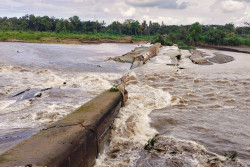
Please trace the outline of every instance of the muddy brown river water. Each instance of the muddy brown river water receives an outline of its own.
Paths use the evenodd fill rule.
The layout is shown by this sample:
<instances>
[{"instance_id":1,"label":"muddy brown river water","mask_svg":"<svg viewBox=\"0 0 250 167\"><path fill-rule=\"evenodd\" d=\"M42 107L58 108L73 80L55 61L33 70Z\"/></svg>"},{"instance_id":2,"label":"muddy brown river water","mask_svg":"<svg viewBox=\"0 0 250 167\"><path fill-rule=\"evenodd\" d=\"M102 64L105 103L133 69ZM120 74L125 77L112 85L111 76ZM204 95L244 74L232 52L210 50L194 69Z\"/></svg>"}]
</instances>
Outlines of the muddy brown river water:
<instances>
[{"instance_id":1,"label":"muddy brown river water","mask_svg":"<svg viewBox=\"0 0 250 167\"><path fill-rule=\"evenodd\" d=\"M103 91L111 87L116 79L120 78L130 68L130 64L122 64L114 62L107 62L103 60L110 55L112 57L124 54L132 50L137 45L125 44L107 44L85 45L38 44L26 43L4 43L0 42L0 154L4 151L38 131L42 128L60 119L91 99Z\"/></svg>"},{"instance_id":2,"label":"muddy brown river water","mask_svg":"<svg viewBox=\"0 0 250 167\"><path fill-rule=\"evenodd\" d=\"M165 65L171 63L169 51L177 48L172 47L164 47L156 57L142 67L132 72L138 83L134 85L128 85L128 92L133 92L130 98L126 111L121 113L119 120L115 126L114 134L112 140L111 145L101 157L98 166L165 166L242 166L233 162L223 162L225 157L231 155L236 152L239 158L248 166L250 165L250 76L250 55L230 52L224 52L220 51L219 53L234 57L234 61L225 64L201 65L193 64L186 56L191 54L187 51L182 51L182 58L179 64L181 68ZM159 136L159 142L158 147L162 147L165 153L153 152L149 153L142 148L148 139L155 135ZM215 153L220 162L212 164L210 159L215 159L210 152ZM216 51L212 50L200 50L205 52L212 57ZM127 115L128 110L133 110L133 113ZM131 107L131 103L136 103ZM132 155L133 158L128 158Z\"/></svg>"},{"instance_id":3,"label":"muddy brown river water","mask_svg":"<svg viewBox=\"0 0 250 167\"><path fill-rule=\"evenodd\" d=\"M185 167L194 166L250 166L250 54L207 50L202 50L213 58L215 52L232 56L235 60L226 64L200 65L193 64L186 56L191 54L187 51L182 51L182 58L179 66L183 69L173 66L167 66L171 62L169 50L176 50L176 47L162 47L159 54L142 67L129 70L130 64L102 61L107 57L119 56L133 49L137 45L121 44L74 45L35 44L15 43L0 43L0 149L0 153L33 134L45 126L60 119L104 90L109 88L124 74L131 76L127 88L129 96L126 106L122 108L114 124L111 137L111 142L97 160L96 166L143 166L147 167L154 166L181 166ZM144 145L154 137L158 140L155 145L159 151L154 150L148 151L144 150ZM233 161L228 158L234 152L240 160Z\"/></svg>"}]
</instances>

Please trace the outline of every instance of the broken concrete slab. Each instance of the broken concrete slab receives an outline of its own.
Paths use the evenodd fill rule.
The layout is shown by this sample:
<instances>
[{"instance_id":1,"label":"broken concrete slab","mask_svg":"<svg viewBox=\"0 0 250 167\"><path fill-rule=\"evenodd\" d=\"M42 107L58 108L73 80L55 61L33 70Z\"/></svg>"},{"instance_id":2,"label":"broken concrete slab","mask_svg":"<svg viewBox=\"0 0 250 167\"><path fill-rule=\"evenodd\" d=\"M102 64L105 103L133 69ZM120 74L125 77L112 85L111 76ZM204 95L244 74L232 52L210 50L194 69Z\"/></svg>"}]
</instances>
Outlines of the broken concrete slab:
<instances>
[{"instance_id":1,"label":"broken concrete slab","mask_svg":"<svg viewBox=\"0 0 250 167\"><path fill-rule=\"evenodd\" d=\"M166 65L173 66L178 66L178 64L181 59L182 54L180 49L176 50L168 50L166 53L166 55L170 56L171 62L172 63L168 64Z\"/></svg>"},{"instance_id":2,"label":"broken concrete slab","mask_svg":"<svg viewBox=\"0 0 250 167\"><path fill-rule=\"evenodd\" d=\"M132 51L128 53L121 56L113 57L115 58L108 57L105 59L106 61L111 60L126 63L132 63L131 68L135 68L142 65L143 64L145 64L150 58L155 56L158 52L158 51L161 46L160 42L155 44L148 47L140 47L136 48Z\"/></svg>"},{"instance_id":3,"label":"broken concrete slab","mask_svg":"<svg viewBox=\"0 0 250 167\"><path fill-rule=\"evenodd\" d=\"M200 51L196 50L190 50L190 53L193 54L189 57L191 61L195 64L204 65L211 65L214 64L210 62L205 58L207 57L204 57L208 55Z\"/></svg>"}]
</instances>

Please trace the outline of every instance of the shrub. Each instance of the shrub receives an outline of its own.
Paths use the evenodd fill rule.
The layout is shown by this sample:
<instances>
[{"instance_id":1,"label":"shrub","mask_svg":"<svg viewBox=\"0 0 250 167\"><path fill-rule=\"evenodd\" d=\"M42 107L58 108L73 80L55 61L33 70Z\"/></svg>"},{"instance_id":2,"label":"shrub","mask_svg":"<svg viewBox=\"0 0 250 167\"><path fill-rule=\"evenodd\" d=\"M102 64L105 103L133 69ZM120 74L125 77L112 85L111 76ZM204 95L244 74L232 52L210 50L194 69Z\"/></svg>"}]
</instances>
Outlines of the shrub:
<instances>
[{"instance_id":1,"label":"shrub","mask_svg":"<svg viewBox=\"0 0 250 167\"><path fill-rule=\"evenodd\" d=\"M115 87L110 88L109 91L110 92L118 92L120 90L114 86Z\"/></svg>"},{"instance_id":2,"label":"shrub","mask_svg":"<svg viewBox=\"0 0 250 167\"><path fill-rule=\"evenodd\" d=\"M237 46L241 45L241 43L238 37L232 37L230 38L224 38L223 43L225 45L233 46Z\"/></svg>"}]
</instances>

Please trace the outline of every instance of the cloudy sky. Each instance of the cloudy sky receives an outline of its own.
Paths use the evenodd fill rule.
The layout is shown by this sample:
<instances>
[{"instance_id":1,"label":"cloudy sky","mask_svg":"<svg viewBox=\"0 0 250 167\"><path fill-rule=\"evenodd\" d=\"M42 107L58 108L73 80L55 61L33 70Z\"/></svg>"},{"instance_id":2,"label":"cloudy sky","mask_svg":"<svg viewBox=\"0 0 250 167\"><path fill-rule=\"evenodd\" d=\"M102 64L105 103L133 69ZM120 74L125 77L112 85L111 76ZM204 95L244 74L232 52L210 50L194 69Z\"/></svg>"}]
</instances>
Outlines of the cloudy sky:
<instances>
[{"instance_id":1,"label":"cloudy sky","mask_svg":"<svg viewBox=\"0 0 250 167\"><path fill-rule=\"evenodd\" d=\"M135 19L140 21L145 20L151 20L159 23L163 22L168 25L177 24L191 24L197 21L203 24L220 24L233 23L236 25L243 25L245 21L250 22L250 0L1 0L0 7L0 18L5 16L10 17L18 16L17 17L23 16L26 14L33 14L37 16L42 16L46 15L50 16L54 16L58 18L68 18L74 15L78 16L83 20L97 20L101 21L103 20L108 24L116 20L122 22L127 18Z\"/></svg>"}]
</instances>

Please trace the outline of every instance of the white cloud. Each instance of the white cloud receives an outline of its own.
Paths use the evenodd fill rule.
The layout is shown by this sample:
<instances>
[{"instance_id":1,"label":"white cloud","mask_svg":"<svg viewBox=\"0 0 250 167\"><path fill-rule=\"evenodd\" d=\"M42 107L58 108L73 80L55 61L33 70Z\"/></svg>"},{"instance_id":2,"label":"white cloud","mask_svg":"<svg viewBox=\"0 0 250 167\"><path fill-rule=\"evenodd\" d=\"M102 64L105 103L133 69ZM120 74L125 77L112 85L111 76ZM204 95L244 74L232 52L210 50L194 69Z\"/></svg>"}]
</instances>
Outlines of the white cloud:
<instances>
[{"instance_id":1,"label":"white cloud","mask_svg":"<svg viewBox=\"0 0 250 167\"><path fill-rule=\"evenodd\" d=\"M95 2L95 0L72 0L72 2L77 3L84 3L82 2L86 3L91 2Z\"/></svg>"},{"instance_id":2,"label":"white cloud","mask_svg":"<svg viewBox=\"0 0 250 167\"><path fill-rule=\"evenodd\" d=\"M125 0L126 4L131 5L129 6L140 7L156 7L166 9L183 9L187 8L188 4L188 2L184 1L180 2L180 0Z\"/></svg>"},{"instance_id":3,"label":"white cloud","mask_svg":"<svg viewBox=\"0 0 250 167\"><path fill-rule=\"evenodd\" d=\"M109 13L111 11L107 8L105 8L103 9L105 13Z\"/></svg>"},{"instance_id":4,"label":"white cloud","mask_svg":"<svg viewBox=\"0 0 250 167\"><path fill-rule=\"evenodd\" d=\"M127 17L131 17L135 14L136 10L135 8L131 7L127 10L122 10L121 8L121 12L122 16Z\"/></svg>"},{"instance_id":5,"label":"white cloud","mask_svg":"<svg viewBox=\"0 0 250 167\"><path fill-rule=\"evenodd\" d=\"M250 0L1 0L0 7L0 17L8 16L6 17L23 16L26 14L33 14L37 16L45 16L43 15L53 16L66 19L75 15L79 16L83 20L97 20L101 21L103 20L109 24L114 20L118 20L120 22L130 18L141 21L145 20L149 21L158 22L161 24L162 20L166 24L191 24L196 21L205 24L224 24L232 22L238 25L244 25L244 21L248 21L250 17L249 15L250 11L249 10Z\"/></svg>"},{"instance_id":6,"label":"white cloud","mask_svg":"<svg viewBox=\"0 0 250 167\"><path fill-rule=\"evenodd\" d=\"M235 19L235 22L237 25L241 23L248 22L249 22L250 18L250 4L248 4L244 13L244 16L243 16L239 18Z\"/></svg>"},{"instance_id":7,"label":"white cloud","mask_svg":"<svg viewBox=\"0 0 250 167\"><path fill-rule=\"evenodd\" d=\"M228 13L232 12L236 12L240 10L244 9L244 3L242 2L231 0L225 0L227 1L223 1L222 0L221 5L223 12L227 12Z\"/></svg>"}]
</instances>

